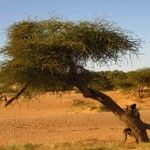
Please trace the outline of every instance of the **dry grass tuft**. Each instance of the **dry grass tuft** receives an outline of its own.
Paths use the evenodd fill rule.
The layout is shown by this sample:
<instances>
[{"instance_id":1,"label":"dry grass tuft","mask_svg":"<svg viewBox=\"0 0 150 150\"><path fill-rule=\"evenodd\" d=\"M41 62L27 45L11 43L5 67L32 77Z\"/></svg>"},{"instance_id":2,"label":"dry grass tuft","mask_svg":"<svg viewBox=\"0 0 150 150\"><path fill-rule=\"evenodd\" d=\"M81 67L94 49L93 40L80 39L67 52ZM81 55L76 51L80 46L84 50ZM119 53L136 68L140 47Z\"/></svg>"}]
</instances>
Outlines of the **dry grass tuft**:
<instances>
[{"instance_id":1,"label":"dry grass tuft","mask_svg":"<svg viewBox=\"0 0 150 150\"><path fill-rule=\"evenodd\" d=\"M72 105L72 107L74 107L80 110L86 110L100 112L104 112L109 111L104 105L95 103L91 101L92 102L80 99L74 99Z\"/></svg>"}]
</instances>

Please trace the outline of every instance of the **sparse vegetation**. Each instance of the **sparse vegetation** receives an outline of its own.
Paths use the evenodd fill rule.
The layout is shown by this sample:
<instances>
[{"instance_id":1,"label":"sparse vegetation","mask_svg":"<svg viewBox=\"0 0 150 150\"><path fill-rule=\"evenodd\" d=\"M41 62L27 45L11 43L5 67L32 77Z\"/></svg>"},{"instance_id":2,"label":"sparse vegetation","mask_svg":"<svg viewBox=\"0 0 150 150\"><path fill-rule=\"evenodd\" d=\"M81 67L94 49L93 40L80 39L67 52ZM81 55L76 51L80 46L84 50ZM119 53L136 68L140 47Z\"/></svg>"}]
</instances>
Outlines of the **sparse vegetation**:
<instances>
[{"instance_id":1,"label":"sparse vegetation","mask_svg":"<svg viewBox=\"0 0 150 150\"><path fill-rule=\"evenodd\" d=\"M110 143L99 143L101 142L95 143L93 140L93 143L89 141L88 140L85 144L85 141L79 141L81 142L77 142L73 144L67 143L59 143L54 145L54 150L128 150L132 149L139 150L149 150L150 148L150 144L137 144L139 145L133 144L126 144Z\"/></svg>"},{"instance_id":2,"label":"sparse vegetation","mask_svg":"<svg viewBox=\"0 0 150 150\"><path fill-rule=\"evenodd\" d=\"M47 146L42 145L26 144L22 146L14 146L16 145L11 146L7 146L4 148L0 148L0 150L132 150L130 149L139 150L148 150L150 149L150 145L149 143L139 144L128 144L110 143L102 143L96 139L90 139L86 141L80 141L73 144L71 143L59 143L51 145L47 145Z\"/></svg>"},{"instance_id":3,"label":"sparse vegetation","mask_svg":"<svg viewBox=\"0 0 150 150\"><path fill-rule=\"evenodd\" d=\"M113 71L109 71L95 72L92 73L93 75L92 81L89 83L91 87L101 91L117 90L117 89L125 91L129 91L135 94L140 98L142 98L147 95L147 97L150 93L150 68L144 68L146 69L141 69L130 72L116 71L118 70Z\"/></svg>"},{"instance_id":4,"label":"sparse vegetation","mask_svg":"<svg viewBox=\"0 0 150 150\"><path fill-rule=\"evenodd\" d=\"M35 144L27 143L29 144L19 145L21 146L17 145L10 145L2 147L0 147L0 150L51 150L50 146L47 146Z\"/></svg>"},{"instance_id":5,"label":"sparse vegetation","mask_svg":"<svg viewBox=\"0 0 150 150\"><path fill-rule=\"evenodd\" d=\"M104 105L88 101L78 99L74 99L73 102L72 106L79 109L83 110L87 110L94 111L92 110L99 112L109 111Z\"/></svg>"}]
</instances>

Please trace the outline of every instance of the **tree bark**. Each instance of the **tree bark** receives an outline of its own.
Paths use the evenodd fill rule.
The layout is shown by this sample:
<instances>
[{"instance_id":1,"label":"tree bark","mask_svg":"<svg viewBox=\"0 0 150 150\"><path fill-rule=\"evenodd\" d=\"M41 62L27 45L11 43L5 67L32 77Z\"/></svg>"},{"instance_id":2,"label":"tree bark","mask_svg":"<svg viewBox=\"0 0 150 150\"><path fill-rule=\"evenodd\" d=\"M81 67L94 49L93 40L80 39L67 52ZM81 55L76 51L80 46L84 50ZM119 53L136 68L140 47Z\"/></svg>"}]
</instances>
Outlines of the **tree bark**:
<instances>
[{"instance_id":1,"label":"tree bark","mask_svg":"<svg viewBox=\"0 0 150 150\"><path fill-rule=\"evenodd\" d=\"M149 139L146 130L150 128L150 125L144 123L140 118L141 117L135 117L134 115L126 113L112 98L103 93L97 91L93 89L89 88L80 81L80 80L76 78L74 81L79 81L75 83L76 86L81 92L85 98L91 98L97 101L98 101L104 105L111 111L122 121L131 129L134 136L137 140L137 142L149 142Z\"/></svg>"}]
</instances>

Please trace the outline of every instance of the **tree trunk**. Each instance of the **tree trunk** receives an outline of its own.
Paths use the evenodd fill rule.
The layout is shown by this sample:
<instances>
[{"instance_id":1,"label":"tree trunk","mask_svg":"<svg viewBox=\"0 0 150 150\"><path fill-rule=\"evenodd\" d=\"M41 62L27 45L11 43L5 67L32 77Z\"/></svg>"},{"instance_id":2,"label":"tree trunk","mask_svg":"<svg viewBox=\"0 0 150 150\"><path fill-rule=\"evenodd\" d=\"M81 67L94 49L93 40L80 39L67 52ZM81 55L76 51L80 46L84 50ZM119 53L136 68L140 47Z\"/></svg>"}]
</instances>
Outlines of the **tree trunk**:
<instances>
[{"instance_id":1,"label":"tree trunk","mask_svg":"<svg viewBox=\"0 0 150 150\"><path fill-rule=\"evenodd\" d=\"M147 134L146 129L149 129L150 126L149 125L144 123L140 118L135 116L131 113L128 113L123 110L112 98L103 93L97 91L90 88L87 88L84 84L79 81L81 80L75 80L79 82L76 82L75 84L76 86L81 92L85 98L91 98L98 101L104 105L110 110L122 121L130 128L133 134L137 141L138 142L149 142L149 139Z\"/></svg>"}]
</instances>

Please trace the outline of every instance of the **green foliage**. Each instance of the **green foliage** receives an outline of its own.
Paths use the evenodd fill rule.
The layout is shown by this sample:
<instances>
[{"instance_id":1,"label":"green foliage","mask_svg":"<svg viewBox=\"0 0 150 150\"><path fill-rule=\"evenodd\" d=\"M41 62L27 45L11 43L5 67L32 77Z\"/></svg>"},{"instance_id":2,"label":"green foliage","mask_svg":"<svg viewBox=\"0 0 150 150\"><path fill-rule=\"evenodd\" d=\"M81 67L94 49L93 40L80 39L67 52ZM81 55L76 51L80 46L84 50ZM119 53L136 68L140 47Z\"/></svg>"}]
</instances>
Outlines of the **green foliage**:
<instances>
[{"instance_id":1,"label":"green foliage","mask_svg":"<svg viewBox=\"0 0 150 150\"><path fill-rule=\"evenodd\" d=\"M134 90L135 89L138 93L139 97L142 98L144 97L144 87L150 87L150 68L144 68L146 69L141 69L134 71L128 73L128 78L129 82L133 83Z\"/></svg>"},{"instance_id":2,"label":"green foliage","mask_svg":"<svg viewBox=\"0 0 150 150\"><path fill-rule=\"evenodd\" d=\"M107 91L117 89L129 89L133 87L133 83L128 81L128 78L127 73L126 73L122 71L114 70L116 71L110 71L94 72L92 74L92 78L90 84L89 82L89 86L97 90L103 91Z\"/></svg>"},{"instance_id":3,"label":"green foliage","mask_svg":"<svg viewBox=\"0 0 150 150\"><path fill-rule=\"evenodd\" d=\"M101 71L103 72L95 72L91 73L91 80L89 84L89 87L93 88L100 91L105 91L112 90L114 87L114 85L110 78L108 77L107 72Z\"/></svg>"},{"instance_id":4,"label":"green foliage","mask_svg":"<svg viewBox=\"0 0 150 150\"><path fill-rule=\"evenodd\" d=\"M104 91L112 90L116 89L129 90L137 91L140 98L144 96L144 88L146 88L146 89L150 87L150 68L143 68L145 69L140 69L135 71L129 72L117 71L119 70L111 71L93 72L92 73L92 78L89 84L89 86L97 90Z\"/></svg>"},{"instance_id":5,"label":"green foliage","mask_svg":"<svg viewBox=\"0 0 150 150\"><path fill-rule=\"evenodd\" d=\"M128 83L127 78L127 74L125 72L116 70L114 71L110 71L106 74L108 74L108 79L109 77L111 81L115 88L116 89L123 89L127 87L128 89L130 85L130 83Z\"/></svg>"},{"instance_id":6,"label":"green foliage","mask_svg":"<svg viewBox=\"0 0 150 150\"><path fill-rule=\"evenodd\" d=\"M8 31L8 37L6 45L1 49L1 53L6 56L7 59L1 63L1 71L2 85L6 87L16 84L20 86L27 83L30 83L28 89L32 94L38 94L48 92L54 92L70 90L74 87L77 82L75 77L76 75L86 84L88 84L91 78L87 70L84 69L89 61L98 63L102 65L113 61L117 62L121 57L126 55L129 53L138 53L138 48L140 43L138 39L134 39L131 34L129 34L115 25L104 20L88 21L81 21L77 22L69 21L64 21L59 19L55 19L51 18L53 19L42 21L24 21L16 23L11 26Z\"/></svg>"},{"instance_id":7,"label":"green foliage","mask_svg":"<svg viewBox=\"0 0 150 150\"><path fill-rule=\"evenodd\" d=\"M135 71L129 72L128 75L130 77L128 77L131 82L134 82L135 85L142 84L140 85L146 86L150 86L150 68L143 68L145 69L140 69Z\"/></svg>"}]
</instances>

